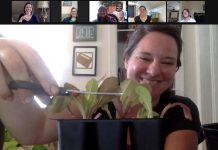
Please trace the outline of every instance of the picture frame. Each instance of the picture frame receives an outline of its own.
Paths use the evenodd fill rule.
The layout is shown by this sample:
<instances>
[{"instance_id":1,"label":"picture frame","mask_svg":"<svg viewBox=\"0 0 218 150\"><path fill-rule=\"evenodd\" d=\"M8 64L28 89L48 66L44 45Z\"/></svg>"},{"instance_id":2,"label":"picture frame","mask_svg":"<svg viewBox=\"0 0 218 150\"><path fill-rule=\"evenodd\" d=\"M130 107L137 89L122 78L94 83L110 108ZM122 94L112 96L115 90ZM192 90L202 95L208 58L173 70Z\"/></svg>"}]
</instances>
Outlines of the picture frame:
<instances>
[{"instance_id":1,"label":"picture frame","mask_svg":"<svg viewBox=\"0 0 218 150\"><path fill-rule=\"evenodd\" d=\"M97 40L97 26L95 25L73 25L73 41L76 42L80 42L95 41Z\"/></svg>"},{"instance_id":2,"label":"picture frame","mask_svg":"<svg viewBox=\"0 0 218 150\"><path fill-rule=\"evenodd\" d=\"M78 76L94 76L96 75L97 51L97 47L95 46L74 46L73 55L73 61L72 74Z\"/></svg>"},{"instance_id":3,"label":"picture frame","mask_svg":"<svg viewBox=\"0 0 218 150\"><path fill-rule=\"evenodd\" d=\"M72 6L72 1L63 1L63 6Z\"/></svg>"}]
</instances>

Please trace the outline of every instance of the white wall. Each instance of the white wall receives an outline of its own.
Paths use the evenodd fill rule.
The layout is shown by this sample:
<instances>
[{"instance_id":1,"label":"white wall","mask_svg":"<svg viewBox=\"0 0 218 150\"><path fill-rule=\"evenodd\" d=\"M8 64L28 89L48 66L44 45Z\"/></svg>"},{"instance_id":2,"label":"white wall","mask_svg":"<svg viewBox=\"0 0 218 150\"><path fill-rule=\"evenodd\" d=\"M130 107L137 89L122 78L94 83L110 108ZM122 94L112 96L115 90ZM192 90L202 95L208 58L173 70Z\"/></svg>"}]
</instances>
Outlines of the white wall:
<instances>
[{"instance_id":1,"label":"white wall","mask_svg":"<svg viewBox=\"0 0 218 150\"><path fill-rule=\"evenodd\" d=\"M185 96L192 98L194 102L199 106L202 123L218 122L217 104L218 102L217 98L218 76L217 77L218 69L217 67L218 63L217 59L218 53L217 51L218 47L217 41L218 35L218 25L182 25L183 31L183 68L182 66L184 77L184 91L179 91L184 93ZM181 81L178 77L177 79ZM179 88L179 83L178 86Z\"/></svg>"},{"instance_id":2,"label":"white wall","mask_svg":"<svg viewBox=\"0 0 218 150\"><path fill-rule=\"evenodd\" d=\"M65 82L69 82L81 89L84 89L86 82L91 78L96 78L98 79L105 75L108 76L117 76L117 69L117 34L115 25L97 25L97 42L73 42L73 25L0 25L0 32L4 35L9 37L19 39L28 42L31 46L37 50L42 57L56 79L61 86ZM97 72L96 76L72 76L72 67L73 47L76 46L97 46Z\"/></svg>"},{"instance_id":3,"label":"white wall","mask_svg":"<svg viewBox=\"0 0 218 150\"><path fill-rule=\"evenodd\" d=\"M218 94L218 59L217 61L218 55L218 50L217 52L218 46L217 42L218 36L218 25L182 25L183 48L182 63L183 63L182 67L180 71L176 77L176 89L177 93L191 98L197 105L198 107L202 124L205 124L214 122L218 122L218 98L217 100ZM205 146L205 142L199 146L206 150Z\"/></svg>"},{"instance_id":4,"label":"white wall","mask_svg":"<svg viewBox=\"0 0 218 150\"><path fill-rule=\"evenodd\" d=\"M166 22L166 5L166 4L159 7L155 8L149 11L153 12L157 12L159 14L158 19L159 17L159 21L157 22Z\"/></svg>"}]
</instances>

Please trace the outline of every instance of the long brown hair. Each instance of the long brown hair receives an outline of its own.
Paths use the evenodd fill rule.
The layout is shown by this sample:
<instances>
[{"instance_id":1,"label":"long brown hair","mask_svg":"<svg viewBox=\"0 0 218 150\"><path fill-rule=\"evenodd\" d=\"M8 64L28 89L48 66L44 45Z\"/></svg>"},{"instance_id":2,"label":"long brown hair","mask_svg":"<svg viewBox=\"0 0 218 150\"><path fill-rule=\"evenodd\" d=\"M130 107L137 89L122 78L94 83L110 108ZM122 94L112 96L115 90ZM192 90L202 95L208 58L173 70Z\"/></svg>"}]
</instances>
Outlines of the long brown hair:
<instances>
[{"instance_id":1,"label":"long brown hair","mask_svg":"<svg viewBox=\"0 0 218 150\"><path fill-rule=\"evenodd\" d=\"M28 2L26 2L23 8L23 13L26 14L25 9L26 5L30 4L32 6L32 10L31 14L32 16L34 8L32 3Z\"/></svg>"}]
</instances>

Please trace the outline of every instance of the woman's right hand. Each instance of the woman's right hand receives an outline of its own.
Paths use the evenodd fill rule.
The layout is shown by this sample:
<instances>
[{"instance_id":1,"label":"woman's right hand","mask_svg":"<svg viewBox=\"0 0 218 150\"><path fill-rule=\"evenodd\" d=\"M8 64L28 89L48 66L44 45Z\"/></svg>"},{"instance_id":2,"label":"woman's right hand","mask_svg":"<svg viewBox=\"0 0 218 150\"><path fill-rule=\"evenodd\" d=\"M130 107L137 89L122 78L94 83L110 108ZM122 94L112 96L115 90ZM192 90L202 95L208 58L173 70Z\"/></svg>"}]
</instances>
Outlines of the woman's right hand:
<instances>
[{"instance_id":1,"label":"woman's right hand","mask_svg":"<svg viewBox=\"0 0 218 150\"><path fill-rule=\"evenodd\" d=\"M12 100L16 98L16 91L18 95L27 96L33 93L26 91L28 90L19 90L13 91L8 87L8 83L13 80L22 80L26 81L35 82L41 84L44 89L48 95L54 95L58 93L58 86L55 80L43 61L37 52L31 47L27 44L23 42L15 40L9 39L0 39L0 63L1 61L0 68L0 98L3 100Z\"/></svg>"},{"instance_id":2,"label":"woman's right hand","mask_svg":"<svg viewBox=\"0 0 218 150\"><path fill-rule=\"evenodd\" d=\"M38 144L47 143L53 141L57 139L57 129L56 120L48 119L53 116L57 114L49 114L45 109L41 109L38 105L32 98L33 94L32 91L23 89L13 90L9 89L8 85L10 81L15 80L20 80L34 82L42 85L42 86L48 95L56 95L58 92L58 85L43 61L37 52L31 47L27 44L23 42L17 40L7 39L0 38L0 119L13 136L15 138L22 144ZM69 112L64 112L56 115L65 116L70 116Z\"/></svg>"}]
</instances>

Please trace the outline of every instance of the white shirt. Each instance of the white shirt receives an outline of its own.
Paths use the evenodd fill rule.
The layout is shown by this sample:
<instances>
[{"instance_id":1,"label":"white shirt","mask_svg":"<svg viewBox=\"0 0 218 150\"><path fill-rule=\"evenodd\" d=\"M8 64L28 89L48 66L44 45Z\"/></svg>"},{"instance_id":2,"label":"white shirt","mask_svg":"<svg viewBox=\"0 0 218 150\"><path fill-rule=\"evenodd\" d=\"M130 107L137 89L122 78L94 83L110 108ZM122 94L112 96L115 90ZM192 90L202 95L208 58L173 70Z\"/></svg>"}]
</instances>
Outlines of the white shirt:
<instances>
[{"instance_id":1,"label":"white shirt","mask_svg":"<svg viewBox=\"0 0 218 150\"><path fill-rule=\"evenodd\" d=\"M190 20L184 20L184 19L179 22L196 22L196 20L192 18L188 19Z\"/></svg>"}]
</instances>

